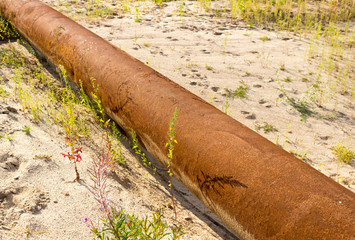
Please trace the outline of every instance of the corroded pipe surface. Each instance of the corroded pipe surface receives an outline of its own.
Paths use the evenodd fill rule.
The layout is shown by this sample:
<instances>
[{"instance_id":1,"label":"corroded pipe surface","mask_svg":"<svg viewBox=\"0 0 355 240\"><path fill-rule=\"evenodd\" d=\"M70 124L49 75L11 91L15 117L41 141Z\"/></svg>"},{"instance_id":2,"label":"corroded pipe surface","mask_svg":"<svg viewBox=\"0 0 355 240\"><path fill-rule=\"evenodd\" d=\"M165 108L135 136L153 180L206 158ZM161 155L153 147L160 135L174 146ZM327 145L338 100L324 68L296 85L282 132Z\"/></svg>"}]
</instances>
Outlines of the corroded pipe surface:
<instances>
[{"instance_id":1,"label":"corroded pipe surface","mask_svg":"<svg viewBox=\"0 0 355 240\"><path fill-rule=\"evenodd\" d=\"M203 202L228 226L242 239L355 239L355 194L309 166L175 83L88 30L37 0L0 0L0 11L7 18L11 17L12 24L41 52L55 65L62 64L72 79L77 83L81 80L85 91L90 94L93 90L90 78L94 78L99 86L98 94L107 113L127 132L134 129L147 150L163 164L167 165L167 150L165 146L170 119L177 106L179 115L176 126L176 138L178 142L174 152L173 169L174 175Z\"/></svg>"}]
</instances>

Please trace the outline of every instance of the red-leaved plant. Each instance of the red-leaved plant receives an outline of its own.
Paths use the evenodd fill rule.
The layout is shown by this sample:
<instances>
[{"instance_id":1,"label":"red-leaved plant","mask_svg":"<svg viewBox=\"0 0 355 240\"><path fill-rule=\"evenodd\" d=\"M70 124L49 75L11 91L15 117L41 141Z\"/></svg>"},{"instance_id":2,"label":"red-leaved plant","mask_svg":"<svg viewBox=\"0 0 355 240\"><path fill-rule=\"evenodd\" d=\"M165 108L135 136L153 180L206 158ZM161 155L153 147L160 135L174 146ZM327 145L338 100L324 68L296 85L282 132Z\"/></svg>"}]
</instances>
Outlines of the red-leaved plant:
<instances>
[{"instance_id":1,"label":"red-leaved plant","mask_svg":"<svg viewBox=\"0 0 355 240\"><path fill-rule=\"evenodd\" d=\"M99 208L103 216L104 217L100 219L107 219L110 227L114 229L114 225L112 221L112 214L119 212L119 207L113 202L109 200L109 196L108 195L110 191L109 187L107 183L108 174L114 170L113 161L111 157L110 151L103 152L98 158L93 160L94 166L88 169L90 177L94 184L90 186L92 194L93 194L95 199L99 203ZM85 222L89 222L88 226L95 235L99 232L98 227L99 224L97 224L97 228L90 219L85 218Z\"/></svg>"},{"instance_id":2,"label":"red-leaved plant","mask_svg":"<svg viewBox=\"0 0 355 240\"><path fill-rule=\"evenodd\" d=\"M67 157L70 161L72 161L74 164L76 175L76 180L75 178L74 182L81 180L80 179L79 173L77 167L77 162L80 162L82 159L80 153L82 153L82 148L75 147L75 143L76 139L73 137L71 138L65 137L66 142L71 148L71 153L68 152L68 154L60 153L65 157L63 158Z\"/></svg>"},{"instance_id":3,"label":"red-leaved plant","mask_svg":"<svg viewBox=\"0 0 355 240\"><path fill-rule=\"evenodd\" d=\"M90 187L94 196L96 200L100 206L100 210L104 212L104 213L111 212L112 204L108 198L108 193L110 192L109 188L107 184L107 180L108 174L114 170L113 160L112 159L109 151L101 154L98 158L93 160L94 166L88 169L91 180L92 179L93 183Z\"/></svg>"}]
</instances>

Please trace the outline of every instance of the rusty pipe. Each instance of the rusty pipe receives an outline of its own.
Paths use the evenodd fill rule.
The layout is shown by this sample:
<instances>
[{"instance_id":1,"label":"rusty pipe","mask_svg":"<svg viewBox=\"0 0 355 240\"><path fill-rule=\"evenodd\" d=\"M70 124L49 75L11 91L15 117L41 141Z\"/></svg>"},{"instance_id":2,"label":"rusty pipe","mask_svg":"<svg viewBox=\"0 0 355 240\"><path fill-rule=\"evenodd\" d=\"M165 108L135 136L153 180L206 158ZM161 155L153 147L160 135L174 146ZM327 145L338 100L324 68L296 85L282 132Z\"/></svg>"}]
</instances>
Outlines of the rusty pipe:
<instances>
[{"instance_id":1,"label":"rusty pipe","mask_svg":"<svg viewBox=\"0 0 355 240\"><path fill-rule=\"evenodd\" d=\"M176 107L179 115L176 126L176 138L178 142L174 151L174 158L172 166L174 175L231 229L242 239L355 239L355 194L296 158L188 91L103 39L38 0L0 0L0 12L7 18L11 17L11 22L26 39L55 65L63 64L68 74L77 84L82 81L84 90L89 94L93 91L91 80L94 78L99 86L98 94L107 113L113 119L127 132L134 129L147 150L166 167L168 159L166 146L168 125Z\"/></svg>"}]
</instances>

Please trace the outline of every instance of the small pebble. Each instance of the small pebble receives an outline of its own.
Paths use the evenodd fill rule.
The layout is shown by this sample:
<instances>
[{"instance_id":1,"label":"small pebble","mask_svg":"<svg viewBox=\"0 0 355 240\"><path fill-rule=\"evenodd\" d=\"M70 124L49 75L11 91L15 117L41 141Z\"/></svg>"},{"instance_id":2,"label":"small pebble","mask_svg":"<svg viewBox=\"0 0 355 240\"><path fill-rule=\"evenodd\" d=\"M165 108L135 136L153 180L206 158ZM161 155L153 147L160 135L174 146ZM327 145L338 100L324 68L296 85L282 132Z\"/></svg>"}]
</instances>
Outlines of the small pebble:
<instances>
[{"instance_id":1,"label":"small pebble","mask_svg":"<svg viewBox=\"0 0 355 240\"><path fill-rule=\"evenodd\" d=\"M219 87L211 87L212 91L217 92L219 89Z\"/></svg>"},{"instance_id":2,"label":"small pebble","mask_svg":"<svg viewBox=\"0 0 355 240\"><path fill-rule=\"evenodd\" d=\"M9 105L6 109L11 112L14 113L18 113L17 109L14 108L10 106Z\"/></svg>"},{"instance_id":3,"label":"small pebble","mask_svg":"<svg viewBox=\"0 0 355 240\"><path fill-rule=\"evenodd\" d=\"M256 119L255 113L254 115L253 113L248 115L244 118L249 119Z\"/></svg>"},{"instance_id":4,"label":"small pebble","mask_svg":"<svg viewBox=\"0 0 355 240\"><path fill-rule=\"evenodd\" d=\"M327 140L331 137L327 136L320 136L319 138L322 140Z\"/></svg>"},{"instance_id":5,"label":"small pebble","mask_svg":"<svg viewBox=\"0 0 355 240\"><path fill-rule=\"evenodd\" d=\"M251 113L247 111L241 111L242 114L245 115L246 120L247 119L255 119L256 117L254 113Z\"/></svg>"}]
</instances>

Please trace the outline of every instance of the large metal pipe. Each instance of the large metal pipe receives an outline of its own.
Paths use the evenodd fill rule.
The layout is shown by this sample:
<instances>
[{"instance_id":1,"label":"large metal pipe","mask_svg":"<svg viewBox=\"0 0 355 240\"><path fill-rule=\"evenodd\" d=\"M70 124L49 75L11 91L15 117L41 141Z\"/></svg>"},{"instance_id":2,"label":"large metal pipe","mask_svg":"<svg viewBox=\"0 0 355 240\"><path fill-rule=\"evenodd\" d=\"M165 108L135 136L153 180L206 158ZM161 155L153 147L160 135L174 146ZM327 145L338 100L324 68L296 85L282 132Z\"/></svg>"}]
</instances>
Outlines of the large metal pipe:
<instances>
[{"instance_id":1,"label":"large metal pipe","mask_svg":"<svg viewBox=\"0 0 355 240\"><path fill-rule=\"evenodd\" d=\"M355 194L309 166L175 83L88 30L37 0L0 0L0 12L7 18L11 17L11 23L43 54L55 65L61 64L65 67L71 78L77 83L81 80L85 91L89 93L93 91L90 79L95 78L99 88L98 94L107 113L127 132L134 129L147 150L163 164L167 165L167 150L165 146L169 122L176 106L179 114L176 127L176 138L178 142L175 149L172 167L175 176L217 215L228 226L242 239L355 239Z\"/></svg>"}]
</instances>

